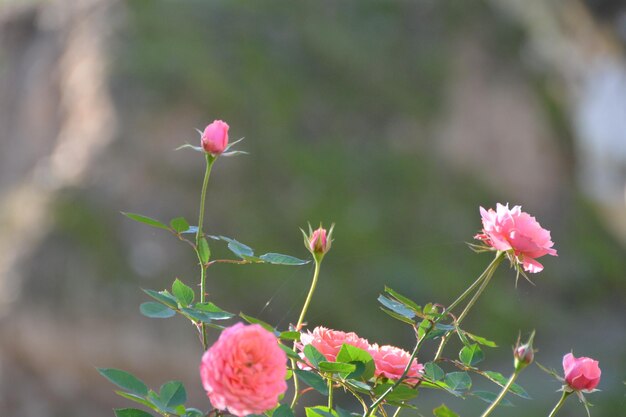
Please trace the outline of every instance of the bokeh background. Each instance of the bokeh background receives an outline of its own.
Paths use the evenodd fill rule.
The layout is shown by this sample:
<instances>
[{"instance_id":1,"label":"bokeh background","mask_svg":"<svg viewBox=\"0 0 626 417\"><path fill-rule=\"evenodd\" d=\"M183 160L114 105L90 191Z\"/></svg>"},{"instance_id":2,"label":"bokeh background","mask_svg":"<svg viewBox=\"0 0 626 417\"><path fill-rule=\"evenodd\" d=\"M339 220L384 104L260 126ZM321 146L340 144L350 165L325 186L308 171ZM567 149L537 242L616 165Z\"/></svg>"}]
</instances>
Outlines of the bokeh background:
<instances>
[{"instance_id":1,"label":"bokeh background","mask_svg":"<svg viewBox=\"0 0 626 417\"><path fill-rule=\"evenodd\" d=\"M336 223L335 236L307 322L356 332L373 341L412 347L411 330L381 313L375 299L386 284L422 303L449 302L481 272L491 256L471 253L466 244L480 227L479 206L492 207L496 202L520 204L551 231L560 257L543 260L545 271L515 286L515 272L502 267L480 303L466 321L467 329L496 341L501 348L488 351L483 367L507 374L511 371L511 347L518 334L536 330L537 361L558 370L565 352L597 358L603 370L602 391L591 396L594 416L626 416L626 200L626 9L622 0L320 1L47 1L3 0L0 7L0 415L16 417L111 416L113 407L129 406L95 370L95 366L128 369L155 388L169 378L185 381L192 406L208 408L197 374L201 348L193 328L181 318L151 320L139 315L138 304L147 298L138 288L166 289L176 276L190 285L199 280L192 252L172 236L125 219L119 211L138 212L164 220L179 216L196 219L204 162L200 154L175 147L199 141L195 129L221 118L231 125L231 139L246 137L240 147L251 154L218 161L210 181L206 227L209 232L234 237L263 253L273 251L306 257L299 229L309 222ZM285 328L295 321L308 288L312 267L218 265L209 270L210 299L229 311L243 311ZM517 407L500 409L495 416L544 416L558 398L559 383L533 366L519 380L535 400L512 399ZM475 416L486 406L477 399L458 400L423 389L414 415L428 416L443 401L463 416ZM581 406L571 399L560 415L584 416ZM227 255L226 248L215 242L213 253ZM475 377L475 387L489 386Z\"/></svg>"}]
</instances>

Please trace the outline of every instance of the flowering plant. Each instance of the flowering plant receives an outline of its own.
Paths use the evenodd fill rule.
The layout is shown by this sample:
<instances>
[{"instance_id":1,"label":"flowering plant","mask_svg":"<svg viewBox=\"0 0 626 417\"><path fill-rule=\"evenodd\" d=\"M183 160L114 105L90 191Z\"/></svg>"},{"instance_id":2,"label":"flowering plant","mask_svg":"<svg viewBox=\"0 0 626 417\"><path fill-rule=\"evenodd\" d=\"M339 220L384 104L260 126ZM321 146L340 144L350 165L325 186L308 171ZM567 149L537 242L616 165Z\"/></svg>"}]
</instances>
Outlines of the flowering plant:
<instances>
[{"instance_id":1,"label":"flowering plant","mask_svg":"<svg viewBox=\"0 0 626 417\"><path fill-rule=\"evenodd\" d=\"M196 255L199 273L199 298L192 287L176 279L169 290L143 290L153 300L142 303L139 310L146 317L164 319L180 314L196 327L204 352L199 361L199 379L209 398L200 408L188 407L186 391L181 381L170 381L163 384L158 392L150 389L140 379L129 373L115 368L100 368L99 372L120 388L118 395L145 407L148 411L136 408L122 408L113 410L118 417L175 416L184 417L264 415L268 417L292 417L300 413L300 399L307 394L323 401L321 405L303 407L307 417L397 416L404 409L416 408L412 403L420 390L441 390L457 397L474 397L488 403L481 417L490 416L499 405L508 403L507 393L528 400L528 394L516 381L521 372L534 361L534 331L524 344L519 340L513 352L513 366L509 378L498 372L480 369L487 348L496 347L495 343L461 328L462 324L485 290L502 260L508 258L516 274L537 273L544 268L536 259L546 255L557 255L549 232L519 206L497 205L496 210L480 208L483 228L475 237L481 243L469 245L476 250L494 253L493 259L473 283L449 304L433 303L419 304L387 286L378 299L384 312L404 324L415 337L415 344L410 351L395 346L373 343L353 333L323 327L305 328L307 311L313 300L323 260L330 250L333 239L333 227L303 230L304 244L313 259L307 260L271 252L257 256L252 248L232 238L208 234L203 229L207 186L212 168L219 157L243 153L230 150L236 142L228 144L229 125L217 119L200 132L200 146L182 145L204 154L206 166L201 192L197 225L191 225L185 218L177 217L166 223L140 214L124 213L128 218L168 232L189 245ZM315 267L308 294L296 322L287 328L280 329L243 313L236 315L226 311L207 299L206 284L208 267L217 263L240 265L262 263L289 266L303 265L312 262ZM563 395L548 416L554 416L569 395L575 392L589 412L583 393L593 392L600 381L598 362L588 358L576 358L570 353L563 358L564 378L552 370L544 369L563 382ZM209 243L224 242L236 258L213 259ZM472 390L472 376L484 378L494 384L495 391ZM455 336L464 345L458 354L451 356L446 352L446 344ZM432 411L436 417L452 417L460 415L443 404ZM338 389L354 397L354 403L338 404L333 396ZM435 353L431 359L419 353L426 343L433 344ZM209 345L208 332L220 335L214 344Z\"/></svg>"}]
</instances>

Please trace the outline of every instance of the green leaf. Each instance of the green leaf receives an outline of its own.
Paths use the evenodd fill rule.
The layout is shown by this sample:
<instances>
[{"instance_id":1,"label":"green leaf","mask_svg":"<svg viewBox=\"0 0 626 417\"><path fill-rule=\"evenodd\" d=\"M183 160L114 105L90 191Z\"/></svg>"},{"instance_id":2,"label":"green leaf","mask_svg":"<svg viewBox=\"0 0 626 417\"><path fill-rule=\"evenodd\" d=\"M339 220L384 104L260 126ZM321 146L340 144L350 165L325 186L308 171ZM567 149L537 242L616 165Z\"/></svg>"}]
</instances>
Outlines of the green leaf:
<instances>
[{"instance_id":1,"label":"green leaf","mask_svg":"<svg viewBox=\"0 0 626 417\"><path fill-rule=\"evenodd\" d=\"M294 417L294 414L290 407L286 404L282 404L277 408L273 411L272 417Z\"/></svg>"},{"instance_id":2,"label":"green leaf","mask_svg":"<svg viewBox=\"0 0 626 417\"><path fill-rule=\"evenodd\" d=\"M194 307L197 310L201 311L205 313L210 313L211 319L214 320L222 320L229 319L236 316L232 313L227 312L214 304L210 302L203 303L196 303Z\"/></svg>"},{"instance_id":3,"label":"green leaf","mask_svg":"<svg viewBox=\"0 0 626 417\"><path fill-rule=\"evenodd\" d=\"M463 363L468 366L474 366L478 363L484 360L484 354L480 348L478 344L471 344L471 345L463 347L459 353L459 357L462 362Z\"/></svg>"},{"instance_id":4,"label":"green leaf","mask_svg":"<svg viewBox=\"0 0 626 417\"><path fill-rule=\"evenodd\" d=\"M203 237L201 237L198 242L198 246L197 248L200 258L201 262L204 264L208 263L210 259L211 253L207 240Z\"/></svg>"},{"instance_id":5,"label":"green leaf","mask_svg":"<svg viewBox=\"0 0 626 417\"><path fill-rule=\"evenodd\" d=\"M189 223L188 223L184 217L179 217L172 219L170 222L170 226L178 233L186 232L190 227Z\"/></svg>"},{"instance_id":6,"label":"green leaf","mask_svg":"<svg viewBox=\"0 0 626 417\"><path fill-rule=\"evenodd\" d=\"M279 338L283 339L284 340L288 340L299 341L300 339L301 333L296 331L285 331L280 333Z\"/></svg>"},{"instance_id":7,"label":"green leaf","mask_svg":"<svg viewBox=\"0 0 626 417\"><path fill-rule=\"evenodd\" d=\"M300 356L293 350L290 348L280 343L279 342L279 347L286 353L288 357L296 360L299 361L301 360Z\"/></svg>"},{"instance_id":8,"label":"green leaf","mask_svg":"<svg viewBox=\"0 0 626 417\"><path fill-rule=\"evenodd\" d=\"M483 374L489 379L503 387L508 382L508 378L507 378L500 373L492 371L485 371ZM525 399L531 399L527 392L519 384L513 383L509 389L509 391L518 396Z\"/></svg>"},{"instance_id":9,"label":"green leaf","mask_svg":"<svg viewBox=\"0 0 626 417\"><path fill-rule=\"evenodd\" d=\"M164 224L159 221L149 217L133 213L120 212L125 216L135 221L146 224L153 227L162 229L169 230L168 226Z\"/></svg>"},{"instance_id":10,"label":"green leaf","mask_svg":"<svg viewBox=\"0 0 626 417\"><path fill-rule=\"evenodd\" d=\"M171 317L175 315L175 311L164 305L159 303L153 302L145 302L140 305L140 312L145 316L151 318L167 318Z\"/></svg>"},{"instance_id":11,"label":"green leaf","mask_svg":"<svg viewBox=\"0 0 626 417\"><path fill-rule=\"evenodd\" d=\"M348 374L356 370L356 365L352 364L336 362L331 362L323 361L318 363L318 367L321 371L325 372L338 373Z\"/></svg>"},{"instance_id":12,"label":"green leaf","mask_svg":"<svg viewBox=\"0 0 626 417\"><path fill-rule=\"evenodd\" d=\"M190 227L186 230L181 232L181 233L188 234L197 234L198 230L198 227L196 226L188 226Z\"/></svg>"},{"instance_id":13,"label":"green leaf","mask_svg":"<svg viewBox=\"0 0 626 417\"><path fill-rule=\"evenodd\" d=\"M181 281L177 278L172 285L172 292L181 306L186 307L190 305L193 301L195 296L193 289L188 286Z\"/></svg>"},{"instance_id":14,"label":"green leaf","mask_svg":"<svg viewBox=\"0 0 626 417\"><path fill-rule=\"evenodd\" d=\"M352 414L348 411L338 406L335 407L336 414L337 412L338 417L352 417Z\"/></svg>"},{"instance_id":15,"label":"green leaf","mask_svg":"<svg viewBox=\"0 0 626 417\"><path fill-rule=\"evenodd\" d=\"M162 385L160 389L160 394L159 394L161 401L166 407L171 408L184 404L187 399L186 391L182 383L178 381L169 381Z\"/></svg>"},{"instance_id":16,"label":"green leaf","mask_svg":"<svg viewBox=\"0 0 626 417\"><path fill-rule=\"evenodd\" d=\"M338 417L336 412L328 407L326 406L317 406L313 407L305 407L305 409L306 417Z\"/></svg>"},{"instance_id":17,"label":"green leaf","mask_svg":"<svg viewBox=\"0 0 626 417\"><path fill-rule=\"evenodd\" d=\"M470 346L471 344L469 340L466 336L464 332L459 326L455 327L455 331L461 342L464 346Z\"/></svg>"},{"instance_id":18,"label":"green leaf","mask_svg":"<svg viewBox=\"0 0 626 417\"><path fill-rule=\"evenodd\" d=\"M393 297L403 304L411 309L416 312L421 312L421 307L413 301L410 299L398 293L398 292L394 290L389 287L385 286L385 292L386 292Z\"/></svg>"},{"instance_id":19,"label":"green leaf","mask_svg":"<svg viewBox=\"0 0 626 417\"><path fill-rule=\"evenodd\" d=\"M298 378L302 380L306 384L313 388L323 395L328 396L329 392L326 382L322 377L315 373L307 371L296 369L294 371Z\"/></svg>"},{"instance_id":20,"label":"green leaf","mask_svg":"<svg viewBox=\"0 0 626 417\"><path fill-rule=\"evenodd\" d=\"M327 361L326 357L321 353L313 346L313 345L309 344L304 347L303 352L305 356L309 361L312 366L317 368L320 362L324 362Z\"/></svg>"},{"instance_id":21,"label":"green leaf","mask_svg":"<svg viewBox=\"0 0 626 417\"><path fill-rule=\"evenodd\" d=\"M446 405L442 404L442 405L438 407L433 410L433 415L436 417L460 417L458 414L448 408Z\"/></svg>"},{"instance_id":22,"label":"green leaf","mask_svg":"<svg viewBox=\"0 0 626 417\"><path fill-rule=\"evenodd\" d=\"M487 391L475 391L470 394L490 404L494 402L498 395L499 394ZM503 398L498 405L500 406L513 407L514 405L513 403L505 398Z\"/></svg>"},{"instance_id":23,"label":"green leaf","mask_svg":"<svg viewBox=\"0 0 626 417\"><path fill-rule=\"evenodd\" d=\"M356 362L361 362L365 365L365 369L360 377L366 380L370 379L374 374L375 369L375 365L373 360L370 354L366 351L348 344L343 344L336 358L337 362L349 363Z\"/></svg>"},{"instance_id":24,"label":"green leaf","mask_svg":"<svg viewBox=\"0 0 626 417\"><path fill-rule=\"evenodd\" d=\"M453 372L447 374L444 379L445 384L453 391L461 391L468 390L471 386L472 382L470 376L465 372Z\"/></svg>"},{"instance_id":25,"label":"green leaf","mask_svg":"<svg viewBox=\"0 0 626 417\"><path fill-rule=\"evenodd\" d=\"M143 289L143 291L151 297L168 306L174 308L178 308L178 303L175 297L173 296L166 290L158 292L153 290Z\"/></svg>"},{"instance_id":26,"label":"green leaf","mask_svg":"<svg viewBox=\"0 0 626 417\"><path fill-rule=\"evenodd\" d=\"M145 397L148 393L148 388L143 382L133 375L125 371L112 368L97 368L99 373L117 386L134 394Z\"/></svg>"},{"instance_id":27,"label":"green leaf","mask_svg":"<svg viewBox=\"0 0 626 417\"><path fill-rule=\"evenodd\" d=\"M380 307L383 312L384 312L393 318L408 324L413 325L415 324L415 322L407 317L394 312L383 307Z\"/></svg>"},{"instance_id":28,"label":"green leaf","mask_svg":"<svg viewBox=\"0 0 626 417\"><path fill-rule=\"evenodd\" d=\"M197 310L190 308L181 308L181 312L191 320L196 322L211 323L213 320L212 313L205 312Z\"/></svg>"},{"instance_id":29,"label":"green leaf","mask_svg":"<svg viewBox=\"0 0 626 417\"><path fill-rule=\"evenodd\" d=\"M275 253L268 253L260 256L259 258L266 262L271 264L284 265L302 265L306 264L310 262L309 260L304 260L300 259L287 255Z\"/></svg>"},{"instance_id":30,"label":"green leaf","mask_svg":"<svg viewBox=\"0 0 626 417\"><path fill-rule=\"evenodd\" d=\"M125 408L123 409L114 409L115 416L118 417L153 417L153 415L149 413L139 409L129 408Z\"/></svg>"},{"instance_id":31,"label":"green leaf","mask_svg":"<svg viewBox=\"0 0 626 417\"><path fill-rule=\"evenodd\" d=\"M167 411L165 406L161 400L159 395L155 392L153 390L149 390L148 394L146 397L153 405L155 407L159 410L160 413Z\"/></svg>"},{"instance_id":32,"label":"green leaf","mask_svg":"<svg viewBox=\"0 0 626 417\"><path fill-rule=\"evenodd\" d=\"M350 386L357 391L369 394L372 389L372 387L368 384L364 382L358 380L352 379L346 379L345 383Z\"/></svg>"},{"instance_id":33,"label":"green leaf","mask_svg":"<svg viewBox=\"0 0 626 417\"><path fill-rule=\"evenodd\" d=\"M399 402L408 401L414 398L418 395L418 390L404 384L399 384L386 398L385 396L386 401L395 401ZM383 384L379 384L374 387L374 393L378 396L382 395L386 390L394 385L394 384L390 382Z\"/></svg>"},{"instance_id":34,"label":"green leaf","mask_svg":"<svg viewBox=\"0 0 626 417\"><path fill-rule=\"evenodd\" d=\"M378 296L378 301L386 307L396 313L409 319L413 319L415 316L415 312L407 307L403 304L399 302L390 299L382 295Z\"/></svg>"},{"instance_id":35,"label":"green leaf","mask_svg":"<svg viewBox=\"0 0 626 417\"><path fill-rule=\"evenodd\" d=\"M439 366L432 362L430 362L424 365L424 376L432 381L438 381L444 378L445 374L444 372Z\"/></svg>"},{"instance_id":36,"label":"green leaf","mask_svg":"<svg viewBox=\"0 0 626 417\"><path fill-rule=\"evenodd\" d=\"M237 256L243 259L246 257L253 257L254 253L253 249L246 245L242 243L237 241L237 240L222 236L219 236L220 239L228 242L228 249L232 252Z\"/></svg>"},{"instance_id":37,"label":"green leaf","mask_svg":"<svg viewBox=\"0 0 626 417\"><path fill-rule=\"evenodd\" d=\"M156 411L158 411L151 403L142 397L131 393L129 393L122 391L116 390L115 393L122 397L143 405Z\"/></svg>"},{"instance_id":38,"label":"green leaf","mask_svg":"<svg viewBox=\"0 0 626 417\"><path fill-rule=\"evenodd\" d=\"M482 345L490 347L497 347L497 344L494 342L485 338L466 332L465 331L465 335L476 342Z\"/></svg>"},{"instance_id":39,"label":"green leaf","mask_svg":"<svg viewBox=\"0 0 626 417\"><path fill-rule=\"evenodd\" d=\"M245 320L247 322L253 324L258 324L260 325L267 330L273 333L276 333L274 327L267 323L261 320L247 315L241 312L240 312L239 316Z\"/></svg>"},{"instance_id":40,"label":"green leaf","mask_svg":"<svg viewBox=\"0 0 626 417\"><path fill-rule=\"evenodd\" d=\"M204 417L205 415L205 413L195 408L187 408L183 417Z\"/></svg>"}]
</instances>

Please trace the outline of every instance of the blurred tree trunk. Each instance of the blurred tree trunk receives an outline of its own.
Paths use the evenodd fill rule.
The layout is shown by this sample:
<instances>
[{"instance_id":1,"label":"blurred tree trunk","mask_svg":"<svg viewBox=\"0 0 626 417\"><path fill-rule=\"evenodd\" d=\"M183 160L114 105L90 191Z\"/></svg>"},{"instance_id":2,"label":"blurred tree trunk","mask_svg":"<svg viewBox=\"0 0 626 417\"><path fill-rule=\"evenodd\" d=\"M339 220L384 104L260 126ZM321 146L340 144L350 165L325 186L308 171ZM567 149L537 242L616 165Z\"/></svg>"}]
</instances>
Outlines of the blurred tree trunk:
<instances>
[{"instance_id":1,"label":"blurred tree trunk","mask_svg":"<svg viewBox=\"0 0 626 417\"><path fill-rule=\"evenodd\" d=\"M0 313L19 297L20 283L18 263L25 259L46 233L49 223L49 206L56 193L63 188L79 185L83 182L92 162L114 138L116 127L116 117L108 89L106 53L107 28L111 27L108 16L112 1L106 0L88 1L59 1L28 5L6 6L0 12L0 170L0 194L6 196L0 203Z\"/></svg>"},{"instance_id":2,"label":"blurred tree trunk","mask_svg":"<svg viewBox=\"0 0 626 417\"><path fill-rule=\"evenodd\" d=\"M607 0L588 0L587 2L602 20L597 20L582 1L543 0L491 0L492 4L524 28L528 37L527 51L532 64L547 75L551 86L551 92L563 106L573 129L574 148L577 180L584 194L595 202L608 229L626 245L626 59L624 52L625 35L620 27L626 12L622 2Z\"/></svg>"}]
</instances>

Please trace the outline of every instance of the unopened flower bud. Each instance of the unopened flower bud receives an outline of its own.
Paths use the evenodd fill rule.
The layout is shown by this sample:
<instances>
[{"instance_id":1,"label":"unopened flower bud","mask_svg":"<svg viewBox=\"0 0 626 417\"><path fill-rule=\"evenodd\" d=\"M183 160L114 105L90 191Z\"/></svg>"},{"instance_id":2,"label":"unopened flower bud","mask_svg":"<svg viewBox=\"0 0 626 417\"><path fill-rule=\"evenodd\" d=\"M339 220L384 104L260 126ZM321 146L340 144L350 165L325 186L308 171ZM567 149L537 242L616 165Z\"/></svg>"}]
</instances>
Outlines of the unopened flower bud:
<instances>
[{"instance_id":1,"label":"unopened flower bud","mask_svg":"<svg viewBox=\"0 0 626 417\"><path fill-rule=\"evenodd\" d=\"M516 348L514 353L515 359L515 366L516 368L520 366L526 366L532 363L534 359L534 352L531 346L526 344Z\"/></svg>"},{"instance_id":2,"label":"unopened flower bud","mask_svg":"<svg viewBox=\"0 0 626 417\"><path fill-rule=\"evenodd\" d=\"M204 150L208 153L215 156L221 154L226 148L228 144L228 135L229 125L221 120L216 120L207 126L201 136L201 143Z\"/></svg>"},{"instance_id":3,"label":"unopened flower bud","mask_svg":"<svg viewBox=\"0 0 626 417\"><path fill-rule=\"evenodd\" d=\"M330 250L332 242L332 234L334 226L333 224L328 232L326 229L324 229L320 224L320 227L314 231L309 227L309 232L308 236L303 230L304 242L306 247L316 259L320 259Z\"/></svg>"},{"instance_id":4,"label":"unopened flower bud","mask_svg":"<svg viewBox=\"0 0 626 417\"><path fill-rule=\"evenodd\" d=\"M534 350L532 345L534 337L534 330L528 341L524 344L520 344L519 338L515 348L514 349L514 366L517 372L521 370L533 362L534 358Z\"/></svg>"}]
</instances>

